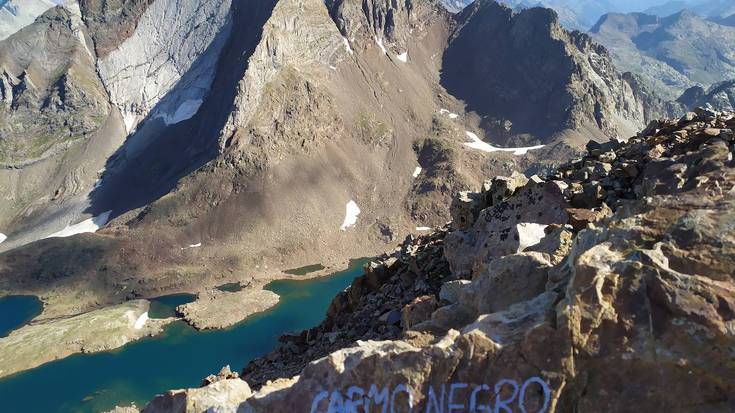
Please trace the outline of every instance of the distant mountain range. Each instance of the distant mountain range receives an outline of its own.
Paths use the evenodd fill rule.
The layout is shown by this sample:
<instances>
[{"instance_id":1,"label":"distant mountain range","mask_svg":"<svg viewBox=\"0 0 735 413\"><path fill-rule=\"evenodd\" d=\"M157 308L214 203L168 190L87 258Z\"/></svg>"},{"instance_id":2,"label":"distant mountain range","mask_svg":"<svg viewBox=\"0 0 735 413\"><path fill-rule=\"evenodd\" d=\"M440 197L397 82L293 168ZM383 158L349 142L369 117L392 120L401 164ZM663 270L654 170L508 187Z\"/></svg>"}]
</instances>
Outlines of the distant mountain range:
<instances>
[{"instance_id":1,"label":"distant mountain range","mask_svg":"<svg viewBox=\"0 0 735 413\"><path fill-rule=\"evenodd\" d=\"M674 14L686 9L692 11L704 17L715 18L722 18L735 14L735 3L731 0L672 0L667 2L644 9L642 13L665 17Z\"/></svg>"},{"instance_id":2,"label":"distant mountain range","mask_svg":"<svg viewBox=\"0 0 735 413\"><path fill-rule=\"evenodd\" d=\"M662 95L670 99L675 99L687 88L697 84L706 88L716 83L735 78L735 27L720 24L705 18L689 10L684 10L666 17L661 17L640 13L621 14L611 13L604 15L590 31L591 35L611 52L617 67L623 71L629 71L640 75Z\"/></svg>"},{"instance_id":3,"label":"distant mountain range","mask_svg":"<svg viewBox=\"0 0 735 413\"><path fill-rule=\"evenodd\" d=\"M716 19L721 19L735 14L735 2L728 0L675 0L669 1L657 0L511 0L497 0L516 10L534 7L546 7L555 10L559 16L561 22L566 28L586 31L591 27L605 14L613 12L618 13L643 12L661 17L665 17L676 13L684 9L689 9L704 17ZM470 4L473 0L442 0L449 10L456 12Z\"/></svg>"}]
</instances>

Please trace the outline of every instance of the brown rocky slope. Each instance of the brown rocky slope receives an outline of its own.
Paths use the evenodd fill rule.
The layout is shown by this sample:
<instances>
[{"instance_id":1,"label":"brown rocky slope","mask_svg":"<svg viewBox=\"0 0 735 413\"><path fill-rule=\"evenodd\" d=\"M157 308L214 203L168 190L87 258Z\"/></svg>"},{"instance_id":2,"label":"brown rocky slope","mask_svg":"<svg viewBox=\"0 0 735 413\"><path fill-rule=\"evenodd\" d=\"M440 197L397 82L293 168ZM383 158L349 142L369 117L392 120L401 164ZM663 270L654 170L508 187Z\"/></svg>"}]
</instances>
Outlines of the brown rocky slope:
<instances>
[{"instance_id":1,"label":"brown rocky slope","mask_svg":"<svg viewBox=\"0 0 735 413\"><path fill-rule=\"evenodd\" d=\"M735 306L735 232L734 139L735 115L699 110L678 120L654 122L630 141L589 145L586 156L562 166L545 178L500 177L488 182L479 193L463 193L452 206L454 222L433 235L407 240L399 249L369 265L365 275L334 300L326 321L315 329L282 338L283 348L246 368L244 378L260 388L254 394L242 380L228 376L204 388L171 392L154 399L143 412L260 411L346 411L373 406L400 411L444 411L448 408L484 411L625 411L724 412L735 409L735 365L733 361ZM302 369L299 376L283 379Z\"/></svg>"}]
</instances>

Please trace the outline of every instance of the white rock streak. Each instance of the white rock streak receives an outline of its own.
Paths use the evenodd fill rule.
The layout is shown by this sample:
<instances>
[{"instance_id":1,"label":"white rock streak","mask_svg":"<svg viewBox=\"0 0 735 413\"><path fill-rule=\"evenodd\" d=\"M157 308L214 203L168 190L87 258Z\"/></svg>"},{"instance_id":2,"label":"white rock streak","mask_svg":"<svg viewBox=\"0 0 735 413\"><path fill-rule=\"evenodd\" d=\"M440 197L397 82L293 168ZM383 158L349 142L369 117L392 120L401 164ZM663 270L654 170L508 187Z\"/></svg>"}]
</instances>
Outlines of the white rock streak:
<instances>
[{"instance_id":1,"label":"white rock streak","mask_svg":"<svg viewBox=\"0 0 735 413\"><path fill-rule=\"evenodd\" d=\"M6 239L7 241L7 236L5 234L1 233L0 234L0 244L2 244Z\"/></svg>"},{"instance_id":2,"label":"white rock streak","mask_svg":"<svg viewBox=\"0 0 735 413\"><path fill-rule=\"evenodd\" d=\"M545 225L534 223L522 223L517 225L517 229L519 236L519 251L523 251L528 248L536 245L540 243L542 239L546 236L545 231L547 225Z\"/></svg>"},{"instance_id":3,"label":"white rock streak","mask_svg":"<svg viewBox=\"0 0 735 413\"><path fill-rule=\"evenodd\" d=\"M422 170L422 169L419 165L415 170L412 176L415 178L416 178L421 174Z\"/></svg>"},{"instance_id":4,"label":"white rock streak","mask_svg":"<svg viewBox=\"0 0 735 413\"><path fill-rule=\"evenodd\" d=\"M425 232L430 231L431 229L431 227L416 227L416 231Z\"/></svg>"},{"instance_id":5,"label":"white rock streak","mask_svg":"<svg viewBox=\"0 0 735 413\"><path fill-rule=\"evenodd\" d=\"M201 241L200 243L192 244L191 244L186 247L182 247L181 250L192 249L196 248L200 248L202 245Z\"/></svg>"},{"instance_id":6,"label":"white rock streak","mask_svg":"<svg viewBox=\"0 0 735 413\"><path fill-rule=\"evenodd\" d=\"M387 55L388 53L384 45L383 40L382 38L376 37L375 36L375 41L376 43L384 54Z\"/></svg>"},{"instance_id":7,"label":"white rock streak","mask_svg":"<svg viewBox=\"0 0 735 413\"><path fill-rule=\"evenodd\" d=\"M149 320L149 317L148 312L144 312L146 313L141 314L135 322L134 324L134 328L135 330L139 330L143 328L148 320Z\"/></svg>"},{"instance_id":8,"label":"white rock streak","mask_svg":"<svg viewBox=\"0 0 735 413\"><path fill-rule=\"evenodd\" d=\"M483 141L474 133L466 131L467 136L473 141L463 144L470 148L490 153L495 152L511 152L515 155L523 155L527 154L531 150L535 150L543 148L546 145L539 145L530 147L512 148L501 148L493 146Z\"/></svg>"},{"instance_id":9,"label":"white rock streak","mask_svg":"<svg viewBox=\"0 0 735 413\"><path fill-rule=\"evenodd\" d=\"M343 41L345 49L349 54L354 54L354 52L351 47L349 41L346 37L343 37Z\"/></svg>"},{"instance_id":10,"label":"white rock streak","mask_svg":"<svg viewBox=\"0 0 735 413\"><path fill-rule=\"evenodd\" d=\"M93 233L106 224L108 221L112 211L108 211L96 217L91 218L75 225L68 226L62 230L44 238L62 238L84 233Z\"/></svg>"},{"instance_id":11,"label":"white rock streak","mask_svg":"<svg viewBox=\"0 0 735 413\"><path fill-rule=\"evenodd\" d=\"M397 58L401 61L405 63L407 63L408 59L408 52L406 51L401 54L397 55Z\"/></svg>"},{"instance_id":12,"label":"white rock streak","mask_svg":"<svg viewBox=\"0 0 735 413\"><path fill-rule=\"evenodd\" d=\"M84 28L84 24L82 20L82 15L79 3L75 0L63 0L65 1L56 0L56 2L62 4L65 9L71 14L71 27L74 33L84 48L88 56L92 59L94 59L94 55L90 49L83 29Z\"/></svg>"},{"instance_id":13,"label":"white rock streak","mask_svg":"<svg viewBox=\"0 0 735 413\"><path fill-rule=\"evenodd\" d=\"M350 200L346 206L346 211L345 218L341 227L339 228L343 231L345 231L350 227L354 226L361 211L357 204L356 204L354 200Z\"/></svg>"}]
</instances>

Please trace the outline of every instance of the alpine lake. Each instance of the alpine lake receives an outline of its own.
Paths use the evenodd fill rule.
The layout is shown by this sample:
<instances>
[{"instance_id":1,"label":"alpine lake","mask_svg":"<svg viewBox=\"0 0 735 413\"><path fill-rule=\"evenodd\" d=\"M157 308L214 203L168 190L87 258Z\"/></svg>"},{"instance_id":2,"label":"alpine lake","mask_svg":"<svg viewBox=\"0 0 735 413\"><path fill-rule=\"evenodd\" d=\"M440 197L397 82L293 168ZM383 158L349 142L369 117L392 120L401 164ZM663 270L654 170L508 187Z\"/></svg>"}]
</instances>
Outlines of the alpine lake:
<instances>
[{"instance_id":1,"label":"alpine lake","mask_svg":"<svg viewBox=\"0 0 735 413\"><path fill-rule=\"evenodd\" d=\"M230 365L233 371L240 371L248 362L273 350L278 346L278 338L285 333L311 328L322 321L333 298L357 277L363 274L363 266L369 259L351 260L348 269L323 277L305 280L280 280L269 283L265 288L280 295L280 303L270 310L253 316L230 328L222 330L197 331L181 320L167 326L162 334L134 342L114 351L90 354L77 354L0 380L0 403L5 412L42 413L95 413L107 411L118 405L129 405L134 402L140 409L157 394L173 389L197 387L208 374L216 374L223 366ZM0 297L0 338L27 323L42 311L42 304L36 297L22 296ZM194 295L178 294L151 300L150 318L163 318L173 316L177 306L193 300Z\"/></svg>"}]
</instances>

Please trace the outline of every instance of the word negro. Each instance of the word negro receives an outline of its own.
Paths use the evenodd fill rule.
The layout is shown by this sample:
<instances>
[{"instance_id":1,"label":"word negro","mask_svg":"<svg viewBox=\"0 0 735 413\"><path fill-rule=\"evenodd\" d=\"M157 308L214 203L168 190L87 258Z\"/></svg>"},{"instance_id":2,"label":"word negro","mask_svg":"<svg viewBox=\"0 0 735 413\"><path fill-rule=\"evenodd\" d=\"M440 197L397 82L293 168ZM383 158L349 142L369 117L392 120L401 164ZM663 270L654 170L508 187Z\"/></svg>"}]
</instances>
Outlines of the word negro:
<instances>
[{"instance_id":1,"label":"word negro","mask_svg":"<svg viewBox=\"0 0 735 413\"><path fill-rule=\"evenodd\" d=\"M311 404L311 413L462 413L546 413L551 401L551 390L545 381L538 377L533 377L520 384L513 380L504 379L497 382L492 389L488 384L472 385L461 383L443 384L438 392L432 385L428 386L424 407L420 409L415 405L415 392L406 385L400 384L392 388L387 387L379 388L373 383L366 393L364 388L357 386L350 386L344 395L339 391L322 391L315 396Z\"/></svg>"}]
</instances>

